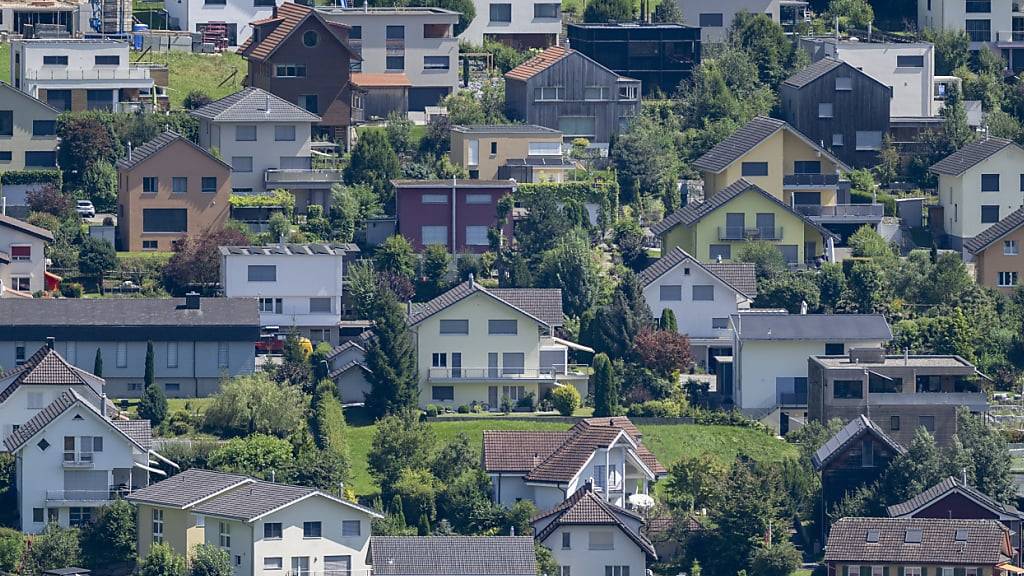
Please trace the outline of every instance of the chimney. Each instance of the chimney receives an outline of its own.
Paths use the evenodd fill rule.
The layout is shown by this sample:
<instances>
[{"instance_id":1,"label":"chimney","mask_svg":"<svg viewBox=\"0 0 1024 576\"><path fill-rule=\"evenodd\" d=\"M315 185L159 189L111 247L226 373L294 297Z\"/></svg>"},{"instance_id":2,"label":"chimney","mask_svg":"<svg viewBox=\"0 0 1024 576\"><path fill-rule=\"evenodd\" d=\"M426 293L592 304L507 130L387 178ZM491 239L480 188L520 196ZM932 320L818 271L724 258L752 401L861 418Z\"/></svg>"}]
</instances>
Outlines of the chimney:
<instances>
[{"instance_id":1,"label":"chimney","mask_svg":"<svg viewBox=\"0 0 1024 576\"><path fill-rule=\"evenodd\" d=\"M720 254L719 253L716 257L716 263L721 264L722 262L722 255Z\"/></svg>"},{"instance_id":2,"label":"chimney","mask_svg":"<svg viewBox=\"0 0 1024 576\"><path fill-rule=\"evenodd\" d=\"M474 282L474 275L471 271L468 276L468 279L471 284L475 283Z\"/></svg>"},{"instance_id":3,"label":"chimney","mask_svg":"<svg viewBox=\"0 0 1024 576\"><path fill-rule=\"evenodd\" d=\"M101 399L100 408L101 416L106 417L107 415L106 410L107 396L105 392L101 394Z\"/></svg>"},{"instance_id":4,"label":"chimney","mask_svg":"<svg viewBox=\"0 0 1024 576\"><path fill-rule=\"evenodd\" d=\"M904 364L905 366L909 364L909 348L904 348Z\"/></svg>"},{"instance_id":5,"label":"chimney","mask_svg":"<svg viewBox=\"0 0 1024 576\"><path fill-rule=\"evenodd\" d=\"M271 470L270 473L270 482L273 483L275 482L276 478L276 474L274 470Z\"/></svg>"},{"instance_id":6,"label":"chimney","mask_svg":"<svg viewBox=\"0 0 1024 576\"><path fill-rule=\"evenodd\" d=\"M46 337L46 347L51 350L54 350L55 338L51 336L52 337Z\"/></svg>"},{"instance_id":7,"label":"chimney","mask_svg":"<svg viewBox=\"0 0 1024 576\"><path fill-rule=\"evenodd\" d=\"M185 308L191 310L200 310L200 296L197 292L193 291L186 294L185 299Z\"/></svg>"}]
</instances>

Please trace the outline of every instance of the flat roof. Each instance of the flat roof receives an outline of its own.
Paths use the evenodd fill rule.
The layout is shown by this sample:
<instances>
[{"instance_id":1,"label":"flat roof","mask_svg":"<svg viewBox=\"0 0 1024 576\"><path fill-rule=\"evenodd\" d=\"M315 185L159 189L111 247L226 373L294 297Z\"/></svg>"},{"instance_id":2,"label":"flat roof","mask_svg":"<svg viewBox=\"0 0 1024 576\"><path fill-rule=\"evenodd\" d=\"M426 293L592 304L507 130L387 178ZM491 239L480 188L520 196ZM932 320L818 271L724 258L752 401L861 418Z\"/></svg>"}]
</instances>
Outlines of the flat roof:
<instances>
[{"instance_id":1,"label":"flat roof","mask_svg":"<svg viewBox=\"0 0 1024 576\"><path fill-rule=\"evenodd\" d=\"M567 26L571 28L616 29L700 29L696 27L678 23L630 23L609 22L605 23L572 23Z\"/></svg>"},{"instance_id":2,"label":"flat roof","mask_svg":"<svg viewBox=\"0 0 1024 576\"><path fill-rule=\"evenodd\" d=\"M54 45L71 44L98 44L121 45L128 46L128 42L119 40L99 38L37 38L33 39L20 39L13 42L38 45L52 44ZM30 7L36 7L32 4L29 4Z\"/></svg>"},{"instance_id":3,"label":"flat roof","mask_svg":"<svg viewBox=\"0 0 1024 576\"><path fill-rule=\"evenodd\" d=\"M932 367L951 368L962 367L974 372L974 366L959 356L951 355L911 355L907 357L900 355L885 356L881 363L866 361L854 362L847 356L813 356L815 361L828 368L917 367Z\"/></svg>"}]
</instances>

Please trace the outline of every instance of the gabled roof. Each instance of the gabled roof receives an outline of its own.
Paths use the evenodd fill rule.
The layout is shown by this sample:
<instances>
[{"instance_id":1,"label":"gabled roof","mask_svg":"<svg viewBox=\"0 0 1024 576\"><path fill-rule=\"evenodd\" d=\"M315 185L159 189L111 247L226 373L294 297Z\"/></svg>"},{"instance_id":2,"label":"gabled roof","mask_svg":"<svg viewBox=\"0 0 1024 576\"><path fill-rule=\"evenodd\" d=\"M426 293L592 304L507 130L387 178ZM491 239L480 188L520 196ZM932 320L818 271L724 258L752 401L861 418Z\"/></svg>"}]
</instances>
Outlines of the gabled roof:
<instances>
[{"instance_id":1,"label":"gabled roof","mask_svg":"<svg viewBox=\"0 0 1024 576\"><path fill-rule=\"evenodd\" d=\"M338 498L314 488L276 483L253 479L254 481L245 483L197 503L190 509L196 513L251 522L261 517L310 497L321 497L365 513L375 518L383 518L378 512L350 501Z\"/></svg>"},{"instance_id":2,"label":"gabled roof","mask_svg":"<svg viewBox=\"0 0 1024 576\"><path fill-rule=\"evenodd\" d=\"M891 340L893 336L890 326L882 314L782 314L771 312L750 311L732 315L737 337L742 340L841 340L845 341L866 340Z\"/></svg>"},{"instance_id":3,"label":"gabled roof","mask_svg":"<svg viewBox=\"0 0 1024 576\"><path fill-rule=\"evenodd\" d=\"M370 553L374 575L385 576L535 576L537 570L533 537L528 536L371 536Z\"/></svg>"},{"instance_id":4,"label":"gabled roof","mask_svg":"<svg viewBox=\"0 0 1024 576\"><path fill-rule=\"evenodd\" d=\"M9 227L39 238L45 240L53 242L54 238L51 232L45 229L6 215L0 213L0 227Z\"/></svg>"},{"instance_id":5,"label":"gabled roof","mask_svg":"<svg viewBox=\"0 0 1024 576\"><path fill-rule=\"evenodd\" d=\"M829 534L824 561L829 562L887 564L972 565L993 566L1010 560L1009 530L994 520L938 519L932 518L880 518L846 517L834 522Z\"/></svg>"},{"instance_id":6,"label":"gabled roof","mask_svg":"<svg viewBox=\"0 0 1024 576\"><path fill-rule=\"evenodd\" d=\"M6 82L0 80L0 91L6 91L10 93L16 94L45 110L50 112L56 116L61 112L28 93L18 89Z\"/></svg>"},{"instance_id":7,"label":"gabled roof","mask_svg":"<svg viewBox=\"0 0 1024 576\"><path fill-rule=\"evenodd\" d=\"M248 87L190 112L194 116L214 121L231 122L304 122L317 123L321 121L321 117L260 88Z\"/></svg>"},{"instance_id":8,"label":"gabled roof","mask_svg":"<svg viewBox=\"0 0 1024 576\"><path fill-rule=\"evenodd\" d=\"M270 24L276 24L269 34L257 41L255 35L250 37L243 45L239 47L239 52L245 57L260 61L264 61L270 57L291 34L309 18L314 18L320 21L336 40L349 52L350 56L358 60L358 56L354 54L338 31L348 29L346 25L336 22L329 22L313 8L291 2L285 2L274 8L273 18L268 18L251 23L255 28Z\"/></svg>"},{"instance_id":9,"label":"gabled roof","mask_svg":"<svg viewBox=\"0 0 1024 576\"><path fill-rule=\"evenodd\" d=\"M966 145L930 167L930 171L937 174L957 176L962 174L967 170L1000 152L1010 146L1021 148L1011 140L999 138L986 138Z\"/></svg>"},{"instance_id":10,"label":"gabled roof","mask_svg":"<svg viewBox=\"0 0 1024 576\"><path fill-rule=\"evenodd\" d=\"M85 386L99 398L102 393L105 380L70 364L53 349L48 346L43 346L38 350L21 365L12 369L0 376L0 404L7 400L21 385L42 385Z\"/></svg>"},{"instance_id":11,"label":"gabled roof","mask_svg":"<svg viewBox=\"0 0 1024 576\"><path fill-rule=\"evenodd\" d=\"M456 125L451 127L452 132L471 134L512 134L516 135L529 134L549 135L553 136L558 135L562 135L560 131L547 127L531 124L471 124L469 125Z\"/></svg>"},{"instance_id":12,"label":"gabled roof","mask_svg":"<svg viewBox=\"0 0 1024 576\"><path fill-rule=\"evenodd\" d=\"M643 286L648 286L683 262L690 262L716 277L738 293L749 298L756 296L757 288L755 266L751 263L717 263L703 264L679 247L676 248L664 255L638 274L638 278Z\"/></svg>"},{"instance_id":13,"label":"gabled roof","mask_svg":"<svg viewBox=\"0 0 1024 576\"><path fill-rule=\"evenodd\" d=\"M184 509L189 508L202 501L223 492L242 485L251 483L256 481L246 476L215 471L191 468L147 487L135 490L126 498L130 501Z\"/></svg>"},{"instance_id":14,"label":"gabled roof","mask_svg":"<svg viewBox=\"0 0 1024 576\"><path fill-rule=\"evenodd\" d=\"M329 378L333 379L338 377L352 369L357 368L368 374L372 374L372 370L362 361L356 360L351 360L345 364L331 371L328 375Z\"/></svg>"},{"instance_id":15,"label":"gabled roof","mask_svg":"<svg viewBox=\"0 0 1024 576\"><path fill-rule=\"evenodd\" d=\"M975 502L982 507L999 516L1001 520L1008 517L1014 519L1024 519L1024 515L1018 509L1011 505L998 502L973 487L963 483L952 476L945 479L909 500L888 507L887 511L890 517L907 517L953 493L958 493Z\"/></svg>"},{"instance_id":16,"label":"gabled roof","mask_svg":"<svg viewBox=\"0 0 1024 576\"><path fill-rule=\"evenodd\" d=\"M642 534L631 529L621 518L625 516L643 525L643 518L627 510L609 503L595 493L591 484L588 482L567 499L553 508L534 517L531 522L535 524L541 520L553 517L550 521L536 536L537 541L543 543L558 527L569 525L584 526L605 525L618 527L622 531L648 555L653 558L657 557L653 544Z\"/></svg>"},{"instance_id":17,"label":"gabled roof","mask_svg":"<svg viewBox=\"0 0 1024 576\"><path fill-rule=\"evenodd\" d=\"M568 56L573 51L564 47L555 45L550 47L511 70L505 74L505 78L517 80L527 80L546 69L555 63Z\"/></svg>"},{"instance_id":18,"label":"gabled roof","mask_svg":"<svg viewBox=\"0 0 1024 576\"><path fill-rule=\"evenodd\" d=\"M408 317L410 325L417 324L474 294L482 293L534 319L538 322L552 327L559 326L563 323L561 289L531 288L514 288L496 289L486 288L470 279L431 300L415 307Z\"/></svg>"},{"instance_id":19,"label":"gabled roof","mask_svg":"<svg viewBox=\"0 0 1024 576\"><path fill-rule=\"evenodd\" d=\"M996 223L990 226L975 237L969 239L964 243L964 247L973 254L977 254L983 251L995 242L1020 228L1024 223L1024 206L1011 213Z\"/></svg>"},{"instance_id":20,"label":"gabled roof","mask_svg":"<svg viewBox=\"0 0 1024 576\"><path fill-rule=\"evenodd\" d=\"M838 432L817 450L812 457L812 463L817 470L821 470L847 449L851 445L867 435L871 435L898 454L902 454L906 451L901 445L891 438L879 427L865 415L860 415L848 423Z\"/></svg>"},{"instance_id":21,"label":"gabled roof","mask_svg":"<svg viewBox=\"0 0 1024 576\"><path fill-rule=\"evenodd\" d=\"M187 138L171 130L166 130L153 139L131 151L130 155L118 160L117 165L119 169L128 170L132 169L177 141L183 141L198 151L230 170L231 166Z\"/></svg>"},{"instance_id":22,"label":"gabled roof","mask_svg":"<svg viewBox=\"0 0 1024 576\"><path fill-rule=\"evenodd\" d=\"M141 432L142 427L149 428L149 421L138 421L144 423L137 426L117 426L108 418L102 415L96 407L73 389L69 388L27 422L7 437L4 441L5 448L10 452L15 452L21 448L38 433L43 430L57 418L75 406L81 406L90 411L144 452L148 452L151 447L145 444L148 440L150 434Z\"/></svg>"},{"instance_id":23,"label":"gabled roof","mask_svg":"<svg viewBox=\"0 0 1024 576\"><path fill-rule=\"evenodd\" d=\"M826 237L839 238L836 234L832 232L798 212L761 188L740 177L740 179L714 194L703 202L692 202L670 214L651 228L652 233L657 236L661 236L679 224L689 226L697 222L740 195L749 190L755 191L803 221L807 225L812 227Z\"/></svg>"},{"instance_id":24,"label":"gabled roof","mask_svg":"<svg viewBox=\"0 0 1024 576\"><path fill-rule=\"evenodd\" d=\"M783 84L798 88L802 87L812 82L825 74L844 65L843 61L828 57L826 57L813 63L798 71L784 81Z\"/></svg>"},{"instance_id":25,"label":"gabled roof","mask_svg":"<svg viewBox=\"0 0 1024 576\"><path fill-rule=\"evenodd\" d=\"M732 164L778 131L784 129L789 131L835 164L842 170L849 171L850 167L840 160L829 151L813 141L784 121L764 116L757 116L741 127L694 162L696 168L716 173L720 173Z\"/></svg>"}]
</instances>

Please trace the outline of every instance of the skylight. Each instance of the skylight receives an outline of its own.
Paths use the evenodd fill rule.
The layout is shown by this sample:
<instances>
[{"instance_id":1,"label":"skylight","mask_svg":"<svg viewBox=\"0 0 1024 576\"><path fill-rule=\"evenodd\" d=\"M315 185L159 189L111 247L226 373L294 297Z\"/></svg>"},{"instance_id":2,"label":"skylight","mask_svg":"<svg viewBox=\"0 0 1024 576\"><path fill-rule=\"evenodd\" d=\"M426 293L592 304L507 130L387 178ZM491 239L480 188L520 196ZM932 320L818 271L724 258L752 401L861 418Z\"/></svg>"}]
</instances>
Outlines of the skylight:
<instances>
[{"instance_id":1,"label":"skylight","mask_svg":"<svg viewBox=\"0 0 1024 576\"><path fill-rule=\"evenodd\" d=\"M876 529L872 529L867 531L866 536L866 542L871 543L877 543L879 540L880 532Z\"/></svg>"},{"instance_id":2,"label":"skylight","mask_svg":"<svg viewBox=\"0 0 1024 576\"><path fill-rule=\"evenodd\" d=\"M959 542L966 542L968 539L968 530L964 528L959 528L961 529L956 529L955 534L955 540Z\"/></svg>"},{"instance_id":3,"label":"skylight","mask_svg":"<svg viewBox=\"0 0 1024 576\"><path fill-rule=\"evenodd\" d=\"M922 529L907 529L905 537L905 543L921 543L922 539Z\"/></svg>"}]
</instances>

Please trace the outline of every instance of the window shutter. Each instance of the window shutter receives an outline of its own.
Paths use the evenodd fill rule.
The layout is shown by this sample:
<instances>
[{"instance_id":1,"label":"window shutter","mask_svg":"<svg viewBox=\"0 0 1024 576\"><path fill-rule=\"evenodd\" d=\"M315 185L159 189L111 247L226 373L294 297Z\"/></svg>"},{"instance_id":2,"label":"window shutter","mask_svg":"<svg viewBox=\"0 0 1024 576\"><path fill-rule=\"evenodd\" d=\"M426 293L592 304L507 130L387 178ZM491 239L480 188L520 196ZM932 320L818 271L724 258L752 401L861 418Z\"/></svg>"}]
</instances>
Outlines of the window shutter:
<instances>
[{"instance_id":1,"label":"window shutter","mask_svg":"<svg viewBox=\"0 0 1024 576\"><path fill-rule=\"evenodd\" d=\"M958 567L954 568L954 576L966 576L966 569L963 567Z\"/></svg>"},{"instance_id":2,"label":"window shutter","mask_svg":"<svg viewBox=\"0 0 1024 576\"><path fill-rule=\"evenodd\" d=\"M860 569L860 576L871 576L871 567L869 566L861 566Z\"/></svg>"},{"instance_id":3,"label":"window shutter","mask_svg":"<svg viewBox=\"0 0 1024 576\"><path fill-rule=\"evenodd\" d=\"M842 576L849 576L849 571L848 566L844 565L842 567Z\"/></svg>"},{"instance_id":4,"label":"window shutter","mask_svg":"<svg viewBox=\"0 0 1024 576\"><path fill-rule=\"evenodd\" d=\"M890 568L887 566L883 566L883 576L890 576Z\"/></svg>"}]
</instances>

